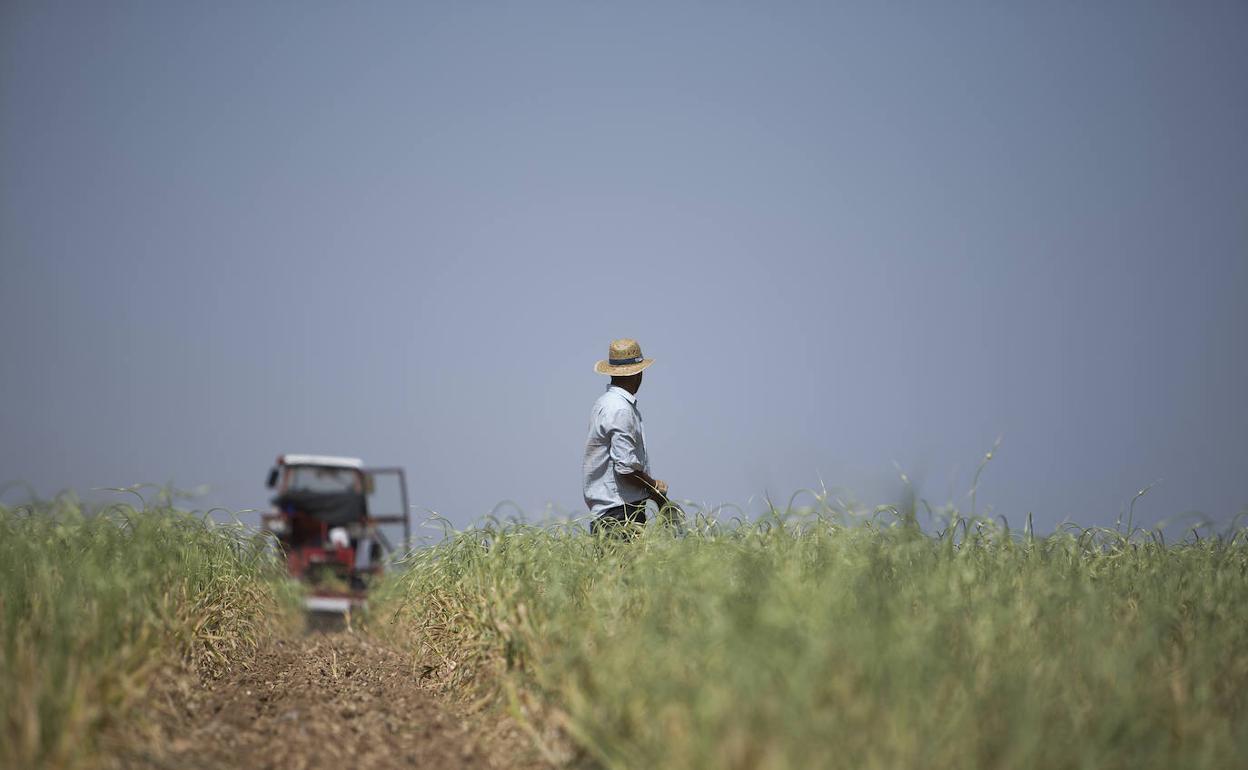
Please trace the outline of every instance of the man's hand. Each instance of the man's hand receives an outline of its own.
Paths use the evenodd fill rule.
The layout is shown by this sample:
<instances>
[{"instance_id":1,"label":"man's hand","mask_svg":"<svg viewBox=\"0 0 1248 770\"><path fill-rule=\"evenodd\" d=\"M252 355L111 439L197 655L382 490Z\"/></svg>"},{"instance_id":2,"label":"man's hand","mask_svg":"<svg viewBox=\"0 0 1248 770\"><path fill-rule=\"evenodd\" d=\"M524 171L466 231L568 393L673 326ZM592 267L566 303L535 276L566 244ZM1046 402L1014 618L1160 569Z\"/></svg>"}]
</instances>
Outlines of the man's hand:
<instances>
[{"instance_id":1,"label":"man's hand","mask_svg":"<svg viewBox=\"0 0 1248 770\"><path fill-rule=\"evenodd\" d=\"M642 471L636 471L636 475L652 492L650 497L659 507L659 518L667 524L676 526L678 530L683 532L683 522L685 518L685 514L678 504L672 502L668 497L668 485L665 481L654 478Z\"/></svg>"},{"instance_id":2,"label":"man's hand","mask_svg":"<svg viewBox=\"0 0 1248 770\"><path fill-rule=\"evenodd\" d=\"M666 501L668 489L667 482L653 478L643 471L634 471L635 477L643 483L653 494L655 501L661 505Z\"/></svg>"}]
</instances>

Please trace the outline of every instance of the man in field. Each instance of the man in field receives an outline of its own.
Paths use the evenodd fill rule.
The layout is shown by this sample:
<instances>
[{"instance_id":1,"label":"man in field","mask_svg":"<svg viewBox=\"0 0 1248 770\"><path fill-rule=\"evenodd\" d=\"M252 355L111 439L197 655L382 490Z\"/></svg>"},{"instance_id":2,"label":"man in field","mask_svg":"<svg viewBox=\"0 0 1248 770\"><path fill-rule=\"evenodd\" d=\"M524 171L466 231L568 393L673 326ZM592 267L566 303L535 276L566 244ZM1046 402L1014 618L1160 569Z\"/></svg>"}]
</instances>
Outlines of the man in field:
<instances>
[{"instance_id":1,"label":"man in field","mask_svg":"<svg viewBox=\"0 0 1248 770\"><path fill-rule=\"evenodd\" d=\"M608 359L597 361L594 371L611 376L611 385L595 402L592 410L583 466L584 499L594 517L590 532L603 531L624 532L646 521L646 501L653 500L661 507L667 504L668 484L651 476L642 417L637 405L636 394L642 384L643 372L654 360L643 357L637 340L625 338L610 343Z\"/></svg>"}]
</instances>

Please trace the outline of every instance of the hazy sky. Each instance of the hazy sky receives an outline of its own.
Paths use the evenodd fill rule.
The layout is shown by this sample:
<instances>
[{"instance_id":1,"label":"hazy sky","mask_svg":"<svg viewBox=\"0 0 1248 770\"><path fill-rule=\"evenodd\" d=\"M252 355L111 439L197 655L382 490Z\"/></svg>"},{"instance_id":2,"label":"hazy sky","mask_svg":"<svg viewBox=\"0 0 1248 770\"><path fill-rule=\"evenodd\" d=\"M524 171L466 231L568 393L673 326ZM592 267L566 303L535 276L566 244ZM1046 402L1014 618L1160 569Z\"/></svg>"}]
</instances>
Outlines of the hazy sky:
<instances>
[{"instance_id":1,"label":"hazy sky","mask_svg":"<svg viewBox=\"0 0 1248 770\"><path fill-rule=\"evenodd\" d=\"M465 525L507 498L531 512L581 510L580 465L590 406L606 382L591 370L612 337L635 336L655 359L640 395L655 472L680 498L744 504L820 483L848 487L870 503L895 493L893 460L921 480L921 494L937 503L963 499L976 462L999 435L1005 436L978 499L1012 521L1110 523L1139 487L1163 479L1136 509L1145 523L1193 509L1226 520L1248 503L1248 3L1184 3L358 3L8 2L0 7L0 476L27 481L42 493L146 481L212 488L199 504L264 505L266 469L279 452L345 453L407 468L415 502Z\"/></svg>"}]
</instances>

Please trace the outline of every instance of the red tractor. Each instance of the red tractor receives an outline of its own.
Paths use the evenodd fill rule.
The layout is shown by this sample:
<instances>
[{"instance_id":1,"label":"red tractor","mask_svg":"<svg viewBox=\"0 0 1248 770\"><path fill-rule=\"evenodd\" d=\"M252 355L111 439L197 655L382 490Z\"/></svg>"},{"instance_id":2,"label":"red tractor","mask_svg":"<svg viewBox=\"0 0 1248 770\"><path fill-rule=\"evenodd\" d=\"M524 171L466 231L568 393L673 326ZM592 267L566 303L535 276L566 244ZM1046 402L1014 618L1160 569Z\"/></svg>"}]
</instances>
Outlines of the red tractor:
<instances>
[{"instance_id":1,"label":"red tractor","mask_svg":"<svg viewBox=\"0 0 1248 770\"><path fill-rule=\"evenodd\" d=\"M344 613L363 605L369 584L384 570L385 559L396 550L392 537L401 526L403 547L411 542L405 477L402 468L364 468L361 460L355 458L289 454L279 456L269 474L267 486L276 491L270 512L262 515L262 528L274 535L284 554L291 576L309 585L308 611Z\"/></svg>"}]
</instances>

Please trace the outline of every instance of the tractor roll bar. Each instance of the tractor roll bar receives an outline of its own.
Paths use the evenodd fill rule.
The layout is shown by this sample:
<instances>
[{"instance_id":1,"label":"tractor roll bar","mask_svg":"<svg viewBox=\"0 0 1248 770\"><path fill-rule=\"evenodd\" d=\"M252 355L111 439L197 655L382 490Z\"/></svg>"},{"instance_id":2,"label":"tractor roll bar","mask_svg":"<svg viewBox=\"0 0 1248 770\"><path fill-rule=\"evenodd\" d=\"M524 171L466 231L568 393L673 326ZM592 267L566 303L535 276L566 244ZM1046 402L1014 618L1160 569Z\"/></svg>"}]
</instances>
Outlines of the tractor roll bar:
<instances>
[{"instance_id":1,"label":"tractor roll bar","mask_svg":"<svg viewBox=\"0 0 1248 770\"><path fill-rule=\"evenodd\" d=\"M364 473L375 475L380 473L387 474L395 474L398 478L402 510L402 514L385 514L377 516L370 515L369 517L372 522L380 524L403 524L404 536L403 548L411 548L410 517L410 509L404 469L400 467L388 467L364 468Z\"/></svg>"}]
</instances>

